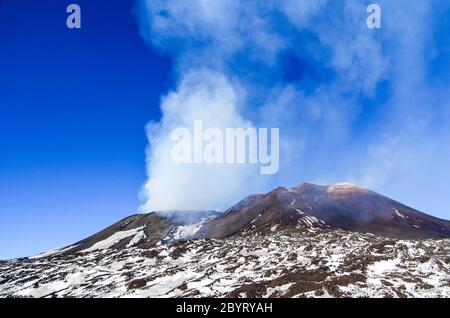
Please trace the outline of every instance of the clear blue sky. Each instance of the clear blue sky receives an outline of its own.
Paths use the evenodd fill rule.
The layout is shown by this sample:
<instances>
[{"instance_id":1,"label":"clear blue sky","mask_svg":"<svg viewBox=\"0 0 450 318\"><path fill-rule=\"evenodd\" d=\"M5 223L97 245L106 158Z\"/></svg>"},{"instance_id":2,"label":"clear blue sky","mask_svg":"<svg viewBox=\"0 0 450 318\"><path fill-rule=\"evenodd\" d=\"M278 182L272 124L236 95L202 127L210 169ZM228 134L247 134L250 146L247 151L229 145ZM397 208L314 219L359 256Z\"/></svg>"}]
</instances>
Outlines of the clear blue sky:
<instances>
[{"instance_id":1,"label":"clear blue sky","mask_svg":"<svg viewBox=\"0 0 450 318\"><path fill-rule=\"evenodd\" d=\"M78 240L136 211L139 205L138 191L145 179L145 125L148 120L159 118L159 101L161 93L169 86L170 61L150 49L140 37L136 20L132 12L133 1L83 0L76 1L82 8L82 30L69 30L66 26L66 7L71 1L39 0L8 0L0 2L0 259L29 255Z\"/></svg>"},{"instance_id":2,"label":"clear blue sky","mask_svg":"<svg viewBox=\"0 0 450 318\"><path fill-rule=\"evenodd\" d=\"M315 5L309 0L275 2L181 0L0 0L0 259L30 255L77 241L137 211L141 203L137 193L147 179L145 150L148 142L144 126L150 121L162 121L162 129L154 137L162 143L167 141L167 128L192 117L202 119L216 101L232 100L227 118L234 122L246 120L258 127L280 127L280 172L274 176L245 178L240 174L227 174L220 170L174 176L155 151L148 152L153 164L147 167L149 176L164 181L157 192L167 202L177 199L176 193L192 191L206 203L223 207L249 193L266 191L277 186L293 186L304 181L326 184L348 181L363 185L427 213L450 219L450 73L450 2L446 0L377 0L382 8L382 30L368 30L366 23L366 0L319 1ZM68 3L78 3L82 10L82 30L71 30L65 26ZM175 97L165 103L166 108L182 109L176 116L161 112L160 99L169 92ZM223 195L213 203L202 199L215 182ZM205 88L211 95L203 94L202 106L189 101ZM147 195L151 202L155 189L149 189ZM190 195L183 204L189 210Z\"/></svg>"}]
</instances>

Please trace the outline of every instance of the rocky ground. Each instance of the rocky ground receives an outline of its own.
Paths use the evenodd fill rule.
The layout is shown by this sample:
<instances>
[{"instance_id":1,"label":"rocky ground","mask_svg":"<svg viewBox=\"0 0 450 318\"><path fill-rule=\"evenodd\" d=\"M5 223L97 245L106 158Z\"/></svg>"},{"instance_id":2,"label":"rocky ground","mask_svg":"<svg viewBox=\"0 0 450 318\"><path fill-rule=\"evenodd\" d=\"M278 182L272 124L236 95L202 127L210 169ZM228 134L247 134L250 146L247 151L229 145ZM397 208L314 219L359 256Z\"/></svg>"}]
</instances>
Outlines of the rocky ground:
<instances>
[{"instance_id":1,"label":"rocky ground","mask_svg":"<svg viewBox=\"0 0 450 318\"><path fill-rule=\"evenodd\" d=\"M450 297L450 221L439 219L416 210L374 192L348 184L321 186L305 183L293 188L276 188L268 193L249 196L223 213L215 211L163 211L132 215L73 245L47 252L34 257L0 262L0 297L290 297Z\"/></svg>"},{"instance_id":2,"label":"rocky ground","mask_svg":"<svg viewBox=\"0 0 450 318\"><path fill-rule=\"evenodd\" d=\"M69 254L48 253L38 257L0 262L0 297L316 297L450 297L450 239L435 239L410 241L381 238L371 234L363 234L331 229L298 227L282 230L275 225L262 232L250 232L220 240L208 239L179 241L168 244L160 243L147 248L131 246L120 249L111 248L95 249Z\"/></svg>"}]
</instances>

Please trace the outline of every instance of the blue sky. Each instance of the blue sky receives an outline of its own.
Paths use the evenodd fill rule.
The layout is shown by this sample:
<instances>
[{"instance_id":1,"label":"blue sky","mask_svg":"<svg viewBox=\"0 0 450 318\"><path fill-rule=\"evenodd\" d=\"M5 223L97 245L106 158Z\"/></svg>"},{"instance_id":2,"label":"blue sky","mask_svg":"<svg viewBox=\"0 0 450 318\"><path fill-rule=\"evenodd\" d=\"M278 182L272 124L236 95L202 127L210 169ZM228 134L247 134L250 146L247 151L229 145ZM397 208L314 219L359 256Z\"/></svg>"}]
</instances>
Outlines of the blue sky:
<instances>
[{"instance_id":1,"label":"blue sky","mask_svg":"<svg viewBox=\"0 0 450 318\"><path fill-rule=\"evenodd\" d=\"M0 259L28 255L74 242L132 213L163 207L191 209L224 208L250 193L267 191L279 185L292 186L304 181L324 184L347 181L366 186L418 209L443 218L450 218L449 180L450 86L450 5L447 0L379 1L382 10L382 30L370 30L365 27L367 1L287 0L280 7L269 1L263 2L181 0L176 2L137 0L56 1L2 0L0 6ZM196 117L219 127L249 123L256 127L281 127L281 171L275 176L256 176L252 167L175 169L167 164L160 150L166 148L169 130ZM74 1L82 8L82 30L66 29L66 6ZM137 194L144 183L144 200L140 201Z\"/></svg>"},{"instance_id":2,"label":"blue sky","mask_svg":"<svg viewBox=\"0 0 450 318\"><path fill-rule=\"evenodd\" d=\"M82 30L70 30L66 28L66 7L71 1L26 1L6 0L0 6L0 120L0 258L24 256L78 240L136 211L139 205L138 191L145 179L145 125L148 119L160 117L159 104L160 95L170 84L170 59L151 51L139 35L136 20L132 13L133 1L76 1L82 8Z\"/></svg>"},{"instance_id":3,"label":"blue sky","mask_svg":"<svg viewBox=\"0 0 450 318\"><path fill-rule=\"evenodd\" d=\"M280 185L292 186L304 181L325 184L347 181L372 189L423 211L449 219L447 182L450 178L449 164L450 92L449 26L450 2L441 0L428 1L378 0L382 13L382 29L370 30L366 25L368 1L297 0L244 2L236 0L210 1L203 0L170 2L159 0L142 0L138 16L141 33L152 48L169 55L174 62L176 84L162 101L162 120L148 127L150 144L147 159L148 180L145 187L146 200L143 210L171 207L224 208L250 192L263 192ZM280 171L274 176L259 176L249 165L236 169L222 165L213 170L196 166L180 169L167 161L170 130L186 124L193 118L203 120L206 126L219 127L250 125L256 127L280 127Z\"/></svg>"}]
</instances>

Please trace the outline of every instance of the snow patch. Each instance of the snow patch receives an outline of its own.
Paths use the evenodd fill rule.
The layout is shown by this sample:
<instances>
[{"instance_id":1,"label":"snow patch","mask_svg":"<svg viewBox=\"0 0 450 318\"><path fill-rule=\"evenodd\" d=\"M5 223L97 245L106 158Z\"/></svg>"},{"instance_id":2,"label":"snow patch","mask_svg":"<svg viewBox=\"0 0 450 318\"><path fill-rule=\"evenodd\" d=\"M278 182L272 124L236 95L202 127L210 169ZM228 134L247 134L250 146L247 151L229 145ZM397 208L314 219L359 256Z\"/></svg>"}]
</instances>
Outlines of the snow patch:
<instances>
[{"instance_id":1,"label":"snow patch","mask_svg":"<svg viewBox=\"0 0 450 318\"><path fill-rule=\"evenodd\" d=\"M79 245L72 245L67 247L54 249L34 256L30 257L30 259L36 259L59 255L78 246Z\"/></svg>"},{"instance_id":2,"label":"snow patch","mask_svg":"<svg viewBox=\"0 0 450 318\"><path fill-rule=\"evenodd\" d=\"M399 212L398 209L394 208L394 211L396 215L404 219L407 219L407 217Z\"/></svg>"},{"instance_id":3,"label":"snow patch","mask_svg":"<svg viewBox=\"0 0 450 318\"><path fill-rule=\"evenodd\" d=\"M274 292L278 292L281 295L285 294L293 284L294 283L286 283L288 284L280 285L275 287L271 287L267 288L267 291L265 297L266 298L270 297Z\"/></svg>"},{"instance_id":4,"label":"snow patch","mask_svg":"<svg viewBox=\"0 0 450 318\"><path fill-rule=\"evenodd\" d=\"M131 241L127 244L127 247L131 247L135 245L147 237L143 230L142 230L135 234L135 235Z\"/></svg>"},{"instance_id":5,"label":"snow patch","mask_svg":"<svg viewBox=\"0 0 450 318\"><path fill-rule=\"evenodd\" d=\"M368 266L368 270L377 276L380 276L386 272L393 271L400 262L400 260L398 259L394 259L390 260L385 260L376 262Z\"/></svg>"},{"instance_id":6,"label":"snow patch","mask_svg":"<svg viewBox=\"0 0 450 318\"><path fill-rule=\"evenodd\" d=\"M304 215L305 213L299 209L295 208L293 209L297 211L299 215Z\"/></svg>"},{"instance_id":7,"label":"snow patch","mask_svg":"<svg viewBox=\"0 0 450 318\"><path fill-rule=\"evenodd\" d=\"M93 251L106 249L111 247L123 240L131 236L136 236L136 234L144 229L144 226L142 226L137 228L125 231L119 231L115 233L106 239L98 242L93 245L90 247L79 252L89 252Z\"/></svg>"}]
</instances>

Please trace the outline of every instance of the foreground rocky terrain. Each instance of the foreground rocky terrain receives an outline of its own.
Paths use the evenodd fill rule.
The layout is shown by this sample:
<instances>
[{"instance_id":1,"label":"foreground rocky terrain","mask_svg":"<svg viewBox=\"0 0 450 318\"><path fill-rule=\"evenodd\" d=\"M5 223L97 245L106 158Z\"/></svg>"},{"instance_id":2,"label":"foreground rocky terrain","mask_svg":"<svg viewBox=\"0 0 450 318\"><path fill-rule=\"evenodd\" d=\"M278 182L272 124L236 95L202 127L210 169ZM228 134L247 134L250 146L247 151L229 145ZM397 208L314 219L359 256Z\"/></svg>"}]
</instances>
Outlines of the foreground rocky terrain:
<instances>
[{"instance_id":1,"label":"foreground rocky terrain","mask_svg":"<svg viewBox=\"0 0 450 318\"><path fill-rule=\"evenodd\" d=\"M86 239L69 246L32 257L0 262L0 297L323 297L450 297L450 253L449 222L432 217L372 192L349 185L322 187L307 184L291 189L278 188L265 195L250 196L222 214L215 211L201 212L162 212L131 216Z\"/></svg>"},{"instance_id":2,"label":"foreground rocky terrain","mask_svg":"<svg viewBox=\"0 0 450 318\"><path fill-rule=\"evenodd\" d=\"M182 241L171 244L159 244L148 249L132 248L99 250L65 256L60 255L4 262L0 263L0 297L10 296L15 297L450 297L450 240L407 241L378 238L373 235L352 233L338 230L309 229L299 228L279 233L275 227L272 235L259 236L255 233L221 240L198 240Z\"/></svg>"}]
</instances>

